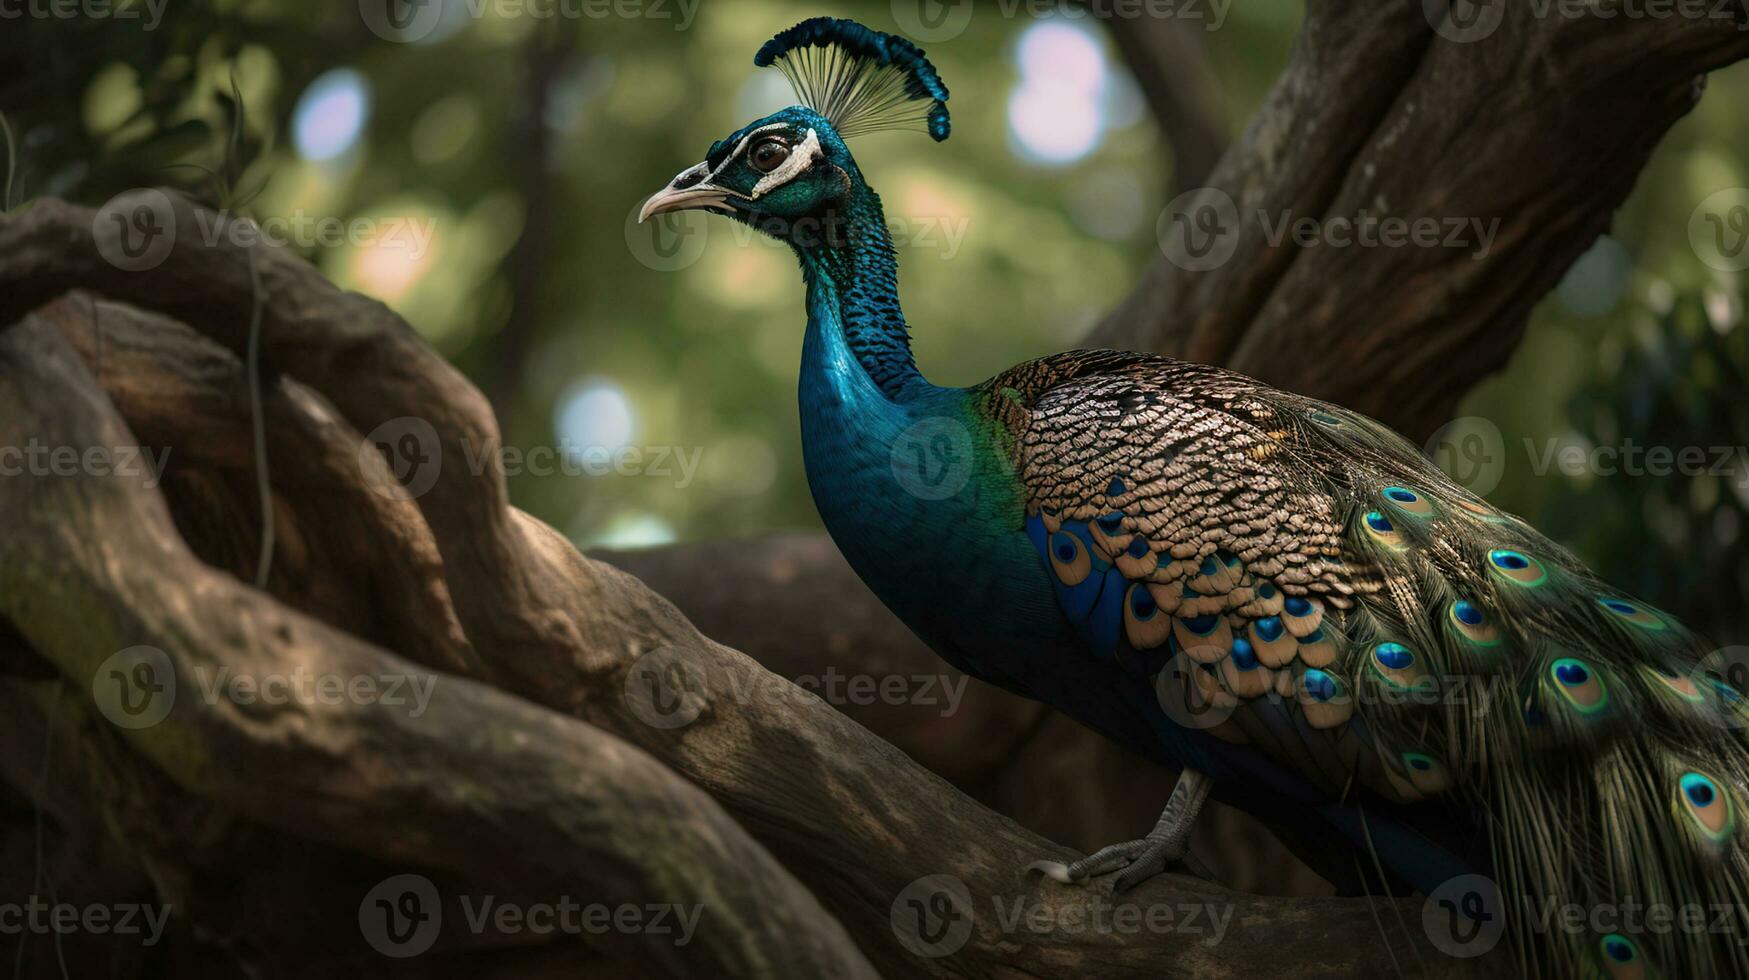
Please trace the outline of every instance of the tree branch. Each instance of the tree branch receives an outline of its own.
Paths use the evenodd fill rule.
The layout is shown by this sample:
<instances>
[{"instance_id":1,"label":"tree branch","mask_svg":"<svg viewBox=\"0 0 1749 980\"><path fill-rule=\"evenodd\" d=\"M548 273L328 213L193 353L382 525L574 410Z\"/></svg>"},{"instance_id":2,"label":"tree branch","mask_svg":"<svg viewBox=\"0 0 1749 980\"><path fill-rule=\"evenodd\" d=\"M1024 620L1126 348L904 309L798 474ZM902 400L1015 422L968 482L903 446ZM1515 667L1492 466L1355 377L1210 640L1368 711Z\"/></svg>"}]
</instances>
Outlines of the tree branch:
<instances>
[{"instance_id":1,"label":"tree branch","mask_svg":"<svg viewBox=\"0 0 1749 980\"><path fill-rule=\"evenodd\" d=\"M662 899L710 912L693 942L681 947L665 936L643 933L644 955L668 973L874 975L839 927L806 891L710 799L644 754L590 727L456 675L437 675L286 607L203 564L182 546L162 501L137 479L91 475L63 480L0 480L0 511L15 518L0 552L0 611L38 651L76 683L99 678L111 652L145 643L162 651L179 703L156 725L129 733L129 743L186 790L283 832L539 893L582 891L612 905ZM113 448L137 444L53 324L37 318L0 333L0 444ZM299 671L316 678L424 678L429 684L429 710L347 699L295 698L285 704L201 695L213 678L289 678Z\"/></svg>"},{"instance_id":2,"label":"tree branch","mask_svg":"<svg viewBox=\"0 0 1749 980\"><path fill-rule=\"evenodd\" d=\"M1227 366L1281 387L1332 400L1376 417L1418 440L1448 420L1457 400L1481 378L1502 366L1521 337L1529 311L1603 230L1662 135L1696 103L1698 76L1749 55L1749 37L1733 20L1537 15L1533 5L1503 4L1481 8L1504 18L1487 36L1461 43L1434 32L1418 0L1383 4L1312 3L1285 73L1242 136L1217 166L1198 205L1232 202L1216 247L1231 256L1212 269L1193 271L1162 258L1089 339L1096 345L1151 349ZM1434 222L1437 244L1420 247L1303 246L1273 230L1300 219L1314 219L1326 232L1366 216ZM1461 246L1446 245L1452 222L1464 222ZM1474 223L1498 228L1486 248Z\"/></svg>"},{"instance_id":3,"label":"tree branch","mask_svg":"<svg viewBox=\"0 0 1749 980\"><path fill-rule=\"evenodd\" d=\"M1219 83L1208 62L1205 21L1191 17L1105 17L1106 26L1117 50L1133 74L1173 157L1171 186L1176 193L1201 186L1224 153L1228 142L1222 115Z\"/></svg>"}]
</instances>

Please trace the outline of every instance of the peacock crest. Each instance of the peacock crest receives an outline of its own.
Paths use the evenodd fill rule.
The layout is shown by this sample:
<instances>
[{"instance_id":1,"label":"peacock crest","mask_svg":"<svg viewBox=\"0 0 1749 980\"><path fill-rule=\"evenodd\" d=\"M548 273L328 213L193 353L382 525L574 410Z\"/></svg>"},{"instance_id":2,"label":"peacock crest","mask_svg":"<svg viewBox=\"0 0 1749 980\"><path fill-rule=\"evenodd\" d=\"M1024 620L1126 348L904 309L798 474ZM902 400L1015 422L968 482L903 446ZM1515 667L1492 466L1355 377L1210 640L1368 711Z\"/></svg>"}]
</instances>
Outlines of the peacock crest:
<instances>
[{"instance_id":1,"label":"peacock crest","mask_svg":"<svg viewBox=\"0 0 1749 980\"><path fill-rule=\"evenodd\" d=\"M753 60L757 67L777 67L790 82L800 102L830 121L841 137L848 138L886 130L922 129L938 142L949 137L948 90L922 50L903 38L877 32L850 20L820 17L806 20L776 35L762 46Z\"/></svg>"}]
</instances>

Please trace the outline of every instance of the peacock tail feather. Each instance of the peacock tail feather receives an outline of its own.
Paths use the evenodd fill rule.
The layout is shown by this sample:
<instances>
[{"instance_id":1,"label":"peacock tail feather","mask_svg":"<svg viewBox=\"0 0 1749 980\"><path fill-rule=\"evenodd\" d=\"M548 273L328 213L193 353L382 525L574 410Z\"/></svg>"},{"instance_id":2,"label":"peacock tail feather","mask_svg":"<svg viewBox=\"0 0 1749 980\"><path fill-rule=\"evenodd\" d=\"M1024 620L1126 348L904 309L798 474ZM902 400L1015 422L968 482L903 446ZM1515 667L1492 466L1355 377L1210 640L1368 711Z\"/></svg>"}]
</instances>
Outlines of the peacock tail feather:
<instances>
[{"instance_id":1,"label":"peacock tail feather","mask_svg":"<svg viewBox=\"0 0 1749 980\"><path fill-rule=\"evenodd\" d=\"M1025 522L1065 613L1094 654L1140 677L1155 676L1172 657L1189 657L1203 697L1232 713L1212 734L1258 749L1346 802L1366 792L1396 804L1455 802L1482 814L1500 894L1523 897L1525 907L1505 910L1529 975L1749 976L1742 935L1749 866L1737 814L1749 784L1742 700L1702 668L1706 645L1670 617L1601 583L1564 549L1453 484L1412 445L1371 419L1218 369L1147 355L1078 350L1021 365L978 389L983 412L1013 435L1015 473L1028 493ZM1637 906L1702 907L1714 933L1535 933L1548 908Z\"/></svg>"}]
</instances>

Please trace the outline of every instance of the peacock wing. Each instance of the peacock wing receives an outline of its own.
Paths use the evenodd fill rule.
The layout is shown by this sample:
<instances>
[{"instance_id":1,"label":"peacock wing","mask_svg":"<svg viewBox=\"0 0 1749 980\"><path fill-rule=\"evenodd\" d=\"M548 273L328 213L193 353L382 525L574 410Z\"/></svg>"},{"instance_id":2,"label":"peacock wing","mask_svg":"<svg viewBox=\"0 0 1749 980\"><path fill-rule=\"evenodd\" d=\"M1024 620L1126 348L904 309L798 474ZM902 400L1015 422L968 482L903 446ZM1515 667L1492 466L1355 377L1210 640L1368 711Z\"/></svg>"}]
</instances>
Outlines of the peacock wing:
<instances>
[{"instance_id":1,"label":"peacock wing","mask_svg":"<svg viewBox=\"0 0 1749 980\"><path fill-rule=\"evenodd\" d=\"M1475 795L1523 790L1510 773L1566 753L1626 752L1669 783L1673 805L1686 814L1683 774L1739 782L1745 774L1707 772L1681 748L1743 716L1735 691L1697 670L1705 648L1673 619L1600 583L1563 549L1454 484L1409 442L1360 414L1270 388L1231 372L1156 356L1079 351L1022 365L989 383L988 408L1010 433L1016 474L1027 495L1025 523L1062 607L1095 656L1151 680L1174 658L1188 658L1202 697L1233 712L1213 733L1252 744L1340 794L1356 780L1390 800L1410 802L1458 789ZM1654 733L1652 742L1621 737L1634 732Z\"/></svg>"}]
</instances>

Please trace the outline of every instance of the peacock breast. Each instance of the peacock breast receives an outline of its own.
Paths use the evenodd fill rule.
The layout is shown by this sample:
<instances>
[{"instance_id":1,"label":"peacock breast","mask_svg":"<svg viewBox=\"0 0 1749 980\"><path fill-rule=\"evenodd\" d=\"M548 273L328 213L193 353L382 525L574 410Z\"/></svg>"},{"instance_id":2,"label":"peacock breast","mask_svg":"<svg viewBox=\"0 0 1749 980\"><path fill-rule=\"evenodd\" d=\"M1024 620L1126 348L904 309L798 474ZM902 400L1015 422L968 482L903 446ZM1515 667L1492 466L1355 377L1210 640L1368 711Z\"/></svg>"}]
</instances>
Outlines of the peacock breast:
<instances>
[{"instance_id":1,"label":"peacock breast","mask_svg":"<svg viewBox=\"0 0 1749 980\"><path fill-rule=\"evenodd\" d=\"M993 431L961 389L933 389L899 403L883 398L884 405L851 391L808 391L804 385L802 411L804 459L810 488L824 525L854 570L885 604L940 653L966 671L988 679L996 651L1018 654L1020 648L1070 641L1039 558L1024 533L1023 496Z\"/></svg>"}]
</instances>

